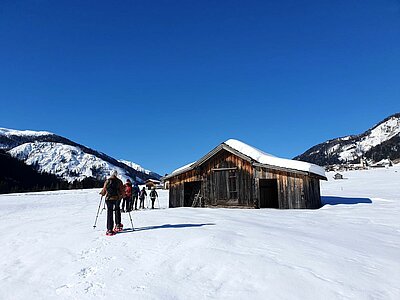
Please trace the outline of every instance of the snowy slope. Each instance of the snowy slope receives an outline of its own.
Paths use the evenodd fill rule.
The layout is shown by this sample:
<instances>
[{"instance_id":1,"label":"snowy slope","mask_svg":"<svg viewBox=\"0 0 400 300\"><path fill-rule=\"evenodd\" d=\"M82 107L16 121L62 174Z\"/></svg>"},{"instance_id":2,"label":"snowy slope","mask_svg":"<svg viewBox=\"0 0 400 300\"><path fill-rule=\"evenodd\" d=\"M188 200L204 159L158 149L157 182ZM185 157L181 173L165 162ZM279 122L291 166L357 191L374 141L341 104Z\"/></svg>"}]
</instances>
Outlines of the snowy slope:
<instances>
[{"instance_id":1,"label":"snowy slope","mask_svg":"<svg viewBox=\"0 0 400 300\"><path fill-rule=\"evenodd\" d=\"M93 177L98 179L102 179L110 174L110 171L116 169L125 178L136 178L137 181L142 182L150 178L161 178L158 174L145 169L137 164L129 162L124 163L106 155L106 154L96 151L62 137L49 132L37 132L28 130L22 131L0 128L0 144L2 148L7 150L12 156L24 161L27 165L34 165L38 171L50 173L58 175L67 181L82 180L88 177Z\"/></svg>"},{"instance_id":2,"label":"snowy slope","mask_svg":"<svg viewBox=\"0 0 400 300\"><path fill-rule=\"evenodd\" d=\"M46 131L41 131L23 130L16 130L4 128L0 128L0 135L3 135L8 137L17 136L23 137L28 136L41 136L52 135L54 134Z\"/></svg>"},{"instance_id":3,"label":"snowy slope","mask_svg":"<svg viewBox=\"0 0 400 300\"><path fill-rule=\"evenodd\" d=\"M389 157L393 160L400 157L400 112L387 118L375 126L364 133L359 135L349 136L330 140L315 146L311 148L294 159L307 161L321 165L339 164L349 162L355 162L359 163L360 157L365 157L373 163Z\"/></svg>"},{"instance_id":4,"label":"snowy slope","mask_svg":"<svg viewBox=\"0 0 400 300\"><path fill-rule=\"evenodd\" d=\"M150 174L152 172L149 170L145 169L141 166L135 163L129 161L123 160L118 160L121 162L127 165L136 170L146 174Z\"/></svg>"},{"instance_id":5,"label":"snowy slope","mask_svg":"<svg viewBox=\"0 0 400 300\"><path fill-rule=\"evenodd\" d=\"M51 139L56 136L54 134L46 131L19 130L16 130L4 128L0 128L0 149L10 149L26 142L34 140Z\"/></svg>"},{"instance_id":6,"label":"snowy slope","mask_svg":"<svg viewBox=\"0 0 400 300\"><path fill-rule=\"evenodd\" d=\"M82 180L88 177L101 178L109 176L112 170L116 169L121 174L125 177L127 176L125 170L115 166L99 158L94 155L83 152L80 148L64 144L47 142L38 142L34 143L27 143L14 148L8 152L14 157L24 161L27 165L37 165L40 172L43 172L55 174L69 181Z\"/></svg>"},{"instance_id":7,"label":"snowy slope","mask_svg":"<svg viewBox=\"0 0 400 300\"><path fill-rule=\"evenodd\" d=\"M394 299L400 299L400 184L400 166L387 169L345 172L345 180L332 180L332 173L327 173L328 181L322 183L323 201L328 204L318 210L305 210L181 208L167 209L168 193L160 190L160 202L162 209L138 211L132 214L137 231L122 233L113 237L105 237L105 212L100 213L97 228L92 228L99 202L98 190L84 190L5 195L0 195L0 276L1 280L0 299L8 300L29 299ZM122 221L128 228L130 222L127 214L123 214Z\"/></svg>"},{"instance_id":8,"label":"snowy slope","mask_svg":"<svg viewBox=\"0 0 400 300\"><path fill-rule=\"evenodd\" d=\"M386 121L378 125L372 129L365 135L361 139L356 141L352 144L344 146L339 155L339 159L342 161L351 161L356 159L362 156L366 152L372 148L392 138L400 133L400 117L391 117Z\"/></svg>"}]
</instances>

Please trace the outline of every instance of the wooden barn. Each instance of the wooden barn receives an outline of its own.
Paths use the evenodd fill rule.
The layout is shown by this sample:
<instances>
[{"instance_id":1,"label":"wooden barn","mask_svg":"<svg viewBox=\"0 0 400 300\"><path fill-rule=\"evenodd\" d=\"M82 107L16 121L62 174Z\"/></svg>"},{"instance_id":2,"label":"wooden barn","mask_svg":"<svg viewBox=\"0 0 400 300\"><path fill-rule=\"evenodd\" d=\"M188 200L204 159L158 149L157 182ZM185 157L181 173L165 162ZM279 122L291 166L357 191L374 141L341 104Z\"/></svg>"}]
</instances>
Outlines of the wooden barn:
<instances>
[{"instance_id":1,"label":"wooden barn","mask_svg":"<svg viewBox=\"0 0 400 300\"><path fill-rule=\"evenodd\" d=\"M283 209L298 208L306 208L313 209L321 207L320 188L319 180L326 180L324 168L309 163L276 157L265 153L240 141L231 139L221 144L195 162L180 168L163 178L169 182L169 207L189 207L193 206L214 207L275 208Z\"/></svg>"}]
</instances>

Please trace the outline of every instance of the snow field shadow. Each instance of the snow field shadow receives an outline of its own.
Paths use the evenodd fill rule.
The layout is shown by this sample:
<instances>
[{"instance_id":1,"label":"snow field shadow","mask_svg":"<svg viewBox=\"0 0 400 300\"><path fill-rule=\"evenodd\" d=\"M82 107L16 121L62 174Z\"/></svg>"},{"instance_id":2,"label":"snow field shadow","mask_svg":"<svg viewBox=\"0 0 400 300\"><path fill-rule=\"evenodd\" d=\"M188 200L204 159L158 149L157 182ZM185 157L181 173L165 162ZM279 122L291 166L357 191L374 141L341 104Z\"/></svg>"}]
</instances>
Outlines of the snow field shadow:
<instances>
[{"instance_id":1,"label":"snow field shadow","mask_svg":"<svg viewBox=\"0 0 400 300\"><path fill-rule=\"evenodd\" d=\"M133 232L130 228L129 228L119 233L119 234L124 233L131 233L141 231L153 230L158 229L169 229L186 228L190 228L199 227L217 225L214 223L207 223L193 224L189 223L187 224L167 224L150 226L140 227L135 228Z\"/></svg>"},{"instance_id":2,"label":"snow field shadow","mask_svg":"<svg viewBox=\"0 0 400 300\"><path fill-rule=\"evenodd\" d=\"M344 197L326 196L322 196L321 199L323 206L328 205L338 205L340 204L351 205L364 203L365 204L372 204L372 200L368 198L354 198Z\"/></svg>"}]
</instances>

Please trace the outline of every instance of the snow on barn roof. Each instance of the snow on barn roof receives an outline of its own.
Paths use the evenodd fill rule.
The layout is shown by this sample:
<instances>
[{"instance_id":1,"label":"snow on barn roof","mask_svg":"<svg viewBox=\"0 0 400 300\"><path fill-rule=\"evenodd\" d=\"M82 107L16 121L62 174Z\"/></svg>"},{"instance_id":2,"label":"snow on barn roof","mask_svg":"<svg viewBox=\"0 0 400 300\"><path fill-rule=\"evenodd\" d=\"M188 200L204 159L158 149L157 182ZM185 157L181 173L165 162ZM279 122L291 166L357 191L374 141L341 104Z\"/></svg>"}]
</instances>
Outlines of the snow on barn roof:
<instances>
[{"instance_id":1,"label":"snow on barn roof","mask_svg":"<svg viewBox=\"0 0 400 300\"><path fill-rule=\"evenodd\" d=\"M183 173L192 169L197 165L199 165L212 154L215 150L219 150L223 148L229 150L229 148L238 152L244 155L254 161L260 164L270 166L300 171L307 172L321 176L326 178L325 172L324 168L314 164L301 161L292 160L290 159L280 158L264 152L256 148L246 144L238 140L233 139L229 139L213 150L201 159L195 162L188 164L173 171L168 177L177 175Z\"/></svg>"},{"instance_id":2,"label":"snow on barn roof","mask_svg":"<svg viewBox=\"0 0 400 300\"><path fill-rule=\"evenodd\" d=\"M234 139L230 139L223 143L242 153L256 161L262 164L303 171L319 175L325 177L325 169L317 165L311 163L289 159L280 158L264 152L258 149L248 145L240 141Z\"/></svg>"},{"instance_id":3,"label":"snow on barn roof","mask_svg":"<svg viewBox=\"0 0 400 300\"><path fill-rule=\"evenodd\" d=\"M193 165L197 162L193 162L188 164L187 164L175 170L171 173L171 175L174 174L174 175L176 174L185 172L192 169L192 165Z\"/></svg>"}]
</instances>

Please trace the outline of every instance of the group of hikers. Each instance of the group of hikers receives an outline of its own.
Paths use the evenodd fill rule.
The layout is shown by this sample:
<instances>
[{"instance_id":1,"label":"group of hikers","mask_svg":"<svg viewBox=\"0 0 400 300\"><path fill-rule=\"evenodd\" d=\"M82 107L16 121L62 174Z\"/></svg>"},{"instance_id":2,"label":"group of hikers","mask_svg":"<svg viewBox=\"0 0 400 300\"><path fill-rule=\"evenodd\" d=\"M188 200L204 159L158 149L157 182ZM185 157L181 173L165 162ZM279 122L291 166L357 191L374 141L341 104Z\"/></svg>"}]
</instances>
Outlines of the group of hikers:
<instances>
[{"instance_id":1,"label":"group of hikers","mask_svg":"<svg viewBox=\"0 0 400 300\"><path fill-rule=\"evenodd\" d=\"M105 197L105 203L107 207L107 230L106 235L113 235L123 230L123 225L121 222L121 211L130 213L133 209L137 210L137 203L139 199L139 209L145 209L144 204L147 193L144 186L141 190L135 181L133 185L129 178L127 179L125 184L117 177L118 173L116 170L111 173L111 175L105 182L100 194ZM157 192L154 187L153 187L149 194L152 205L153 210L155 201L158 196ZM113 212L115 212L115 226L114 228ZM121 203L122 199L122 207L120 207Z\"/></svg>"}]
</instances>

